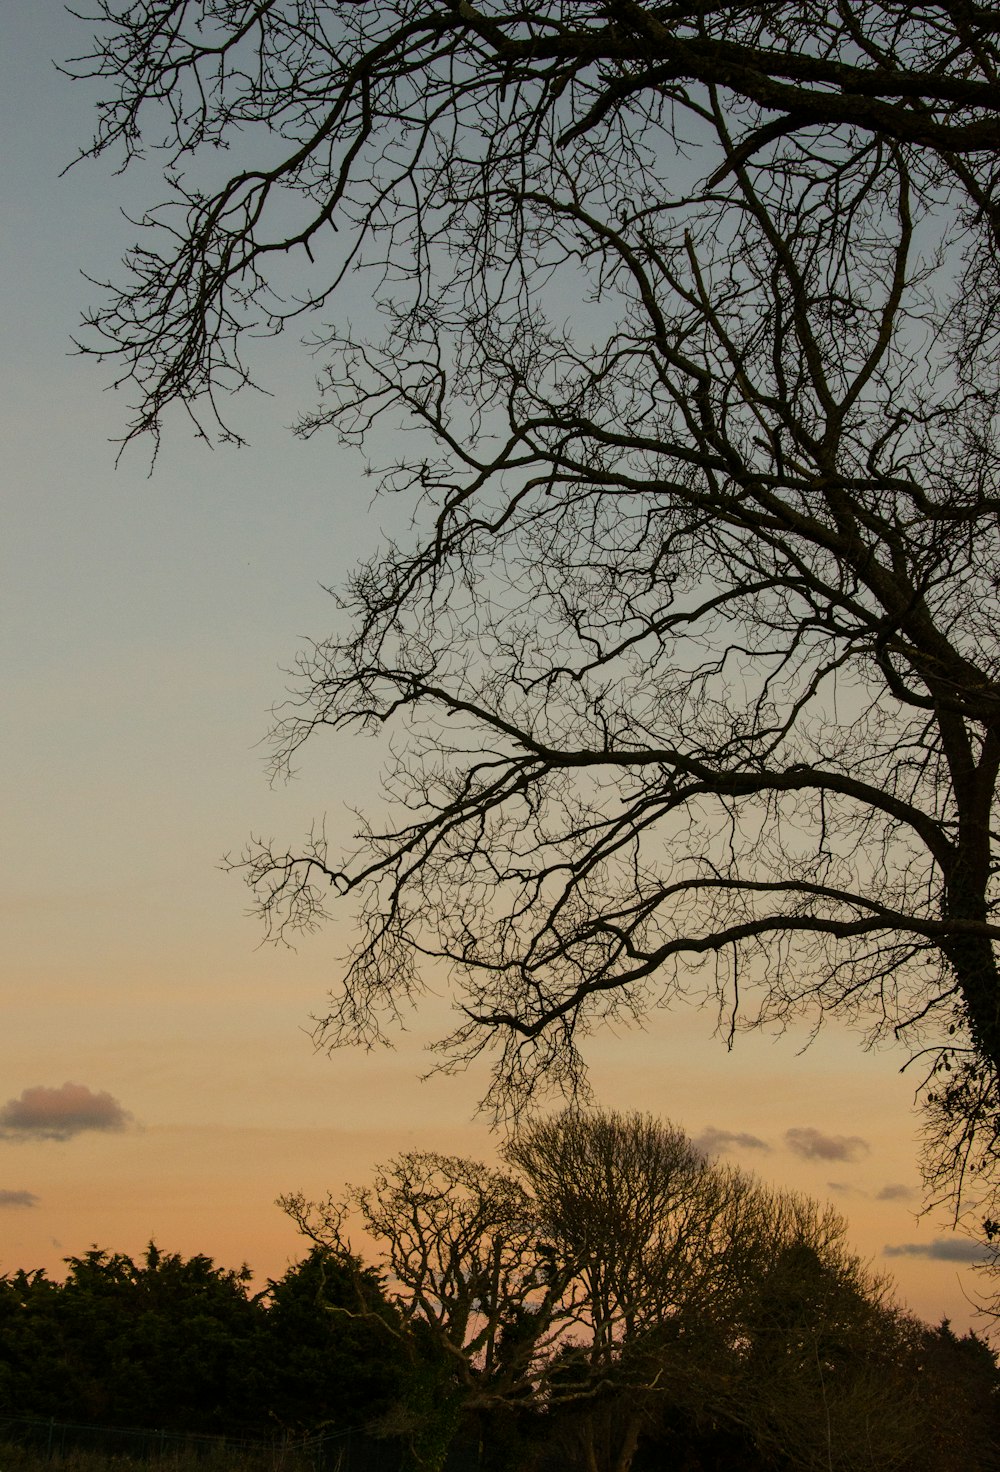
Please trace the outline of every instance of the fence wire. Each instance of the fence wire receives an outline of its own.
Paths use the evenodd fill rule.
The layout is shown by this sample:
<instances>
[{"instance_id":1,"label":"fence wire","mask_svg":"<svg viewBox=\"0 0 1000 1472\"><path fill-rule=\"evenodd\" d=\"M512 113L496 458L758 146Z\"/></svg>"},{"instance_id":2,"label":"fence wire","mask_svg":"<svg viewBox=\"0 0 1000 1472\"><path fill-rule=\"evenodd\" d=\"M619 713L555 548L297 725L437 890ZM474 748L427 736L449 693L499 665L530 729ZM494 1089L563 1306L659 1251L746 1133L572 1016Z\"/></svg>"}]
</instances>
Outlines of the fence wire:
<instances>
[{"instance_id":1,"label":"fence wire","mask_svg":"<svg viewBox=\"0 0 1000 1472\"><path fill-rule=\"evenodd\" d=\"M227 1435L64 1422L43 1418L0 1416L0 1442L18 1445L47 1461L62 1461L74 1453L89 1453L110 1459L143 1462L161 1461L214 1463L219 1468L239 1467L257 1472L397 1472L401 1459L399 1445L373 1435L364 1427L299 1435L285 1432L271 1437Z\"/></svg>"}]
</instances>

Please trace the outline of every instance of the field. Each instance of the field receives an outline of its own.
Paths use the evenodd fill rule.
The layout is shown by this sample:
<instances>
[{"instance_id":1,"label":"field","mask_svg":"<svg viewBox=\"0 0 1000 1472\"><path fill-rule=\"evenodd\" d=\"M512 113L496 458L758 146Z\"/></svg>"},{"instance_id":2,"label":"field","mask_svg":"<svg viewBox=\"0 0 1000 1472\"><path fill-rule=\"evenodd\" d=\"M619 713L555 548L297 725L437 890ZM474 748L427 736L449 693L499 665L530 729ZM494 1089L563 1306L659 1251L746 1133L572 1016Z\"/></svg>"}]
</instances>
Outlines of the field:
<instances>
[{"instance_id":1,"label":"field","mask_svg":"<svg viewBox=\"0 0 1000 1472\"><path fill-rule=\"evenodd\" d=\"M99 1445L80 1445L78 1433L90 1428L67 1428L38 1422L27 1437L0 1438L0 1472L96 1472L353 1472L378 1466L388 1448L373 1447L368 1438L348 1434L299 1440L277 1440L273 1443L225 1442L221 1438L181 1437L148 1432L105 1432ZM77 1432L77 1437L66 1436L67 1431Z\"/></svg>"}]
</instances>

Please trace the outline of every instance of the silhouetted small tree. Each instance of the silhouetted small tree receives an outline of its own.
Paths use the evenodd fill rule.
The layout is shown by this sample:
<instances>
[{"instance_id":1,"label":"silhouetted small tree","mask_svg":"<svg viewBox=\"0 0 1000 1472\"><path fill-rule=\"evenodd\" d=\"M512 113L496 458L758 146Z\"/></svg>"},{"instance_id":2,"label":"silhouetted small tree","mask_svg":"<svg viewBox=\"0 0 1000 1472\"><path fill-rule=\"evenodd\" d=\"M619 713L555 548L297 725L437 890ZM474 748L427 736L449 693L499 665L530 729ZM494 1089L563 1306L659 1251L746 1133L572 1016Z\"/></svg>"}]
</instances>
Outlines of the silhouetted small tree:
<instances>
[{"instance_id":1,"label":"silhouetted small tree","mask_svg":"<svg viewBox=\"0 0 1000 1472\"><path fill-rule=\"evenodd\" d=\"M911 1468L927 1443L926 1409L914 1370L913 1322L888 1298L888 1284L875 1278L846 1244L843 1221L829 1211L825 1216L804 1212L798 1229L776 1239L772 1258L751 1288L741 1344L733 1358L733 1396L729 1400L732 1419L748 1428L761 1452L786 1459L803 1472L849 1472L857 1467L892 1472Z\"/></svg>"},{"instance_id":2,"label":"silhouetted small tree","mask_svg":"<svg viewBox=\"0 0 1000 1472\"><path fill-rule=\"evenodd\" d=\"M973 1332L957 1335L946 1318L938 1326L914 1325L911 1373L926 1414L923 1445L915 1466L922 1472L988 1472L1000 1463L1000 1377L996 1357L988 1343Z\"/></svg>"}]
</instances>

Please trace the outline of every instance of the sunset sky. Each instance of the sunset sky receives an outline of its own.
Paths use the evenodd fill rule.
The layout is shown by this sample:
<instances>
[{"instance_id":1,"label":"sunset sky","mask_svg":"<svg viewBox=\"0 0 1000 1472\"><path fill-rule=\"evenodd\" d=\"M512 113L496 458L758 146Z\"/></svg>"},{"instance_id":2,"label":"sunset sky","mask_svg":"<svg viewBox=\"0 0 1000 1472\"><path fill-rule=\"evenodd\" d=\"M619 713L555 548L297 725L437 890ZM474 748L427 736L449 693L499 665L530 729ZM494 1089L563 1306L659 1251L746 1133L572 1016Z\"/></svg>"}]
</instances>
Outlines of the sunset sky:
<instances>
[{"instance_id":1,"label":"sunset sky","mask_svg":"<svg viewBox=\"0 0 1000 1472\"><path fill-rule=\"evenodd\" d=\"M115 467L127 398L108 389L113 371L71 355L71 335L100 292L82 276L108 277L135 233L120 214L157 198L152 172L116 179L103 163L59 174L93 130L94 89L61 79L51 62L85 50L89 31L52 0L7 7L0 93L3 134L3 564L0 615L5 691L2 720L4 1025L0 1034L0 1271L60 1265L92 1244L136 1254L153 1235L165 1250L209 1253L229 1267L246 1259L263 1280L302 1252L293 1228L272 1204L279 1192L335 1189L401 1149L422 1148L489 1156L498 1144L476 1112L486 1073L419 1081L430 1065L423 1044L450 1023L445 995L420 1011L395 1053L316 1053L308 1032L350 939L351 912L293 952L261 947L243 885L220 864L255 832L293 843L324 813L331 839L354 831L349 806L378 803L378 754L366 741L336 737L307 750L295 782L269 789L262 741L301 642L331 632L337 614L328 593L391 527L360 462L329 437L297 442L285 427L310 397L315 363L289 339L260 352L270 397L250 397L235 410L252 447L212 451L176 422L151 473L148 447L129 450ZM834 1201L849 1219L856 1248L898 1281L900 1297L926 1319L972 1323L975 1247L941 1215L919 1218L918 1122L903 1053L865 1053L847 1029L828 1027L808 1049L806 1032L740 1038L731 1053L713 1034L714 1017L695 1009L651 1018L648 1030L596 1036L588 1053L599 1103L664 1116L765 1178Z\"/></svg>"}]
</instances>

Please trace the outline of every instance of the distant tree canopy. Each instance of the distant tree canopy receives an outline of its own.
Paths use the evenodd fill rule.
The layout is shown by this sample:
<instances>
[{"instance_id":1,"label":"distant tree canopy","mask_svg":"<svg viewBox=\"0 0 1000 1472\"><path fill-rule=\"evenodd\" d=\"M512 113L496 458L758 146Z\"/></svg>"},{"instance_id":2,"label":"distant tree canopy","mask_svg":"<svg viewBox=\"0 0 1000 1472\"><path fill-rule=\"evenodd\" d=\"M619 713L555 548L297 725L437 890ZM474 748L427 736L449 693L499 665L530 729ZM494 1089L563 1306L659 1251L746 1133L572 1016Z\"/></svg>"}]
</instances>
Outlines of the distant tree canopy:
<instances>
[{"instance_id":1,"label":"distant tree canopy","mask_svg":"<svg viewBox=\"0 0 1000 1472\"><path fill-rule=\"evenodd\" d=\"M212 1431L237 1422L253 1404L255 1388L251 1366L257 1327L257 1307L247 1293L248 1272L217 1269L209 1258L162 1254L151 1244L142 1263L94 1248L82 1257L68 1259L66 1280L58 1286L39 1273L3 1280L0 1296L2 1307L2 1402L8 1414L54 1414L72 1420L123 1425L162 1425Z\"/></svg>"},{"instance_id":2,"label":"distant tree canopy","mask_svg":"<svg viewBox=\"0 0 1000 1472\"><path fill-rule=\"evenodd\" d=\"M298 689L276 734L279 770L321 729L393 730L400 758L388 781L396 809L342 861L317 833L299 849L252 845L245 866L272 934L314 925L335 892L361 900L361 940L320 1031L329 1041L370 1039L442 965L455 983L459 1023L443 1045L451 1062L495 1051L494 1107L517 1111L532 1088L581 1086L581 1040L607 1018L631 1018L693 991L715 998L724 1030L836 1010L875 1034L904 1037L927 1062L932 1180L959 1189L967 1164L991 1167L1000 1132L996 799L1000 760L998 413L1000 30L991 7L870 0L690 5L613 0L315 0L98 0L96 50L73 68L106 86L93 152L164 158L166 199L149 212L123 281L93 318L85 349L113 359L139 394L133 430L159 432L172 405L213 431L227 392L251 382L247 334L308 322L330 364L300 433L326 427L377 455L380 426L421 430L384 485L413 501L415 532L356 573L343 598L351 622L301 655ZM373 344L325 324L353 270L381 309L385 338ZM217 148L233 151L221 184Z\"/></svg>"},{"instance_id":3,"label":"distant tree canopy","mask_svg":"<svg viewBox=\"0 0 1000 1472\"><path fill-rule=\"evenodd\" d=\"M380 1415L398 1394L399 1367L391 1345L368 1321L337 1313L348 1295L352 1309L360 1292L366 1309L391 1321L392 1313L374 1271L354 1270L318 1248L259 1294L250 1293L250 1271L220 1269L207 1257L163 1253L152 1243L141 1261L96 1249L67 1260L67 1277L59 1284L40 1272L18 1272L0 1279L0 1416L46 1416L88 1424L238 1435L359 1425Z\"/></svg>"}]
</instances>

